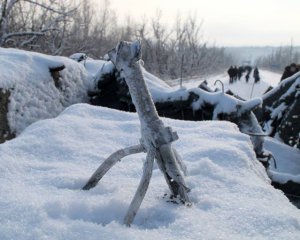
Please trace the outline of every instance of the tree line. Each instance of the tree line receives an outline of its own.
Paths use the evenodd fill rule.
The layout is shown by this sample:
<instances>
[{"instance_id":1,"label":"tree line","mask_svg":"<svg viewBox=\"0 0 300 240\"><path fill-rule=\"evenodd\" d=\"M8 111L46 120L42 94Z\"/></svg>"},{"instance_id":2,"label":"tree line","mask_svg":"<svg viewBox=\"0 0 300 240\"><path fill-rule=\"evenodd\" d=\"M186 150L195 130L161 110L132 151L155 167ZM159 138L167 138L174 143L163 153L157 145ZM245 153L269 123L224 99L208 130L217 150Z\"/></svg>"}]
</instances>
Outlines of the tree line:
<instances>
[{"instance_id":1,"label":"tree line","mask_svg":"<svg viewBox=\"0 0 300 240\"><path fill-rule=\"evenodd\" d=\"M109 0L101 0L100 6L89 0L0 0L0 46L24 49L54 55L61 55L68 56L76 52L83 52L94 58L100 58L121 40L131 41L138 38L142 41L144 64L147 70L163 78L174 78L204 75L224 70L233 62L232 56L225 53L225 49L205 41L202 35L202 23L195 14L183 18L178 15L174 21L173 27L169 27L162 22L163 13L159 11L151 19L144 17L138 21L129 16L121 25L115 10L110 5Z\"/></svg>"}]
</instances>

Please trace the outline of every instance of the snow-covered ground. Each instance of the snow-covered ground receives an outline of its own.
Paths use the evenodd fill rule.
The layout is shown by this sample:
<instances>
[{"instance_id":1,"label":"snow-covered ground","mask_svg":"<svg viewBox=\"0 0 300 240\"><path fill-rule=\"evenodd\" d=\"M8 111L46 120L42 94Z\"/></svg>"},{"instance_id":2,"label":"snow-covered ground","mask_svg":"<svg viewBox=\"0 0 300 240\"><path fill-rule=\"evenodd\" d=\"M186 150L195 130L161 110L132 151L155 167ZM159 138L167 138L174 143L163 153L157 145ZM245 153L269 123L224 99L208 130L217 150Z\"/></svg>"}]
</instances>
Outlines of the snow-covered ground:
<instances>
[{"instance_id":1,"label":"snow-covered ground","mask_svg":"<svg viewBox=\"0 0 300 240\"><path fill-rule=\"evenodd\" d=\"M213 89L217 88L221 89L220 83L214 84L216 80L221 80L224 84L224 91L230 90L234 93L245 99L249 99L262 96L268 88L269 86L276 87L280 81L281 75L277 73L264 70L259 70L261 79L258 83L254 84L253 73L251 73L250 78L248 83L246 83L245 74L242 76L241 80L236 82L232 84L229 84L229 78L227 73L223 73L205 78L196 78L187 80L183 82L183 86L187 88L191 88L198 87L205 79L208 83L208 86ZM167 82L173 86L179 85L179 80L171 80ZM252 91L252 96L251 94Z\"/></svg>"},{"instance_id":2,"label":"snow-covered ground","mask_svg":"<svg viewBox=\"0 0 300 240\"><path fill-rule=\"evenodd\" d=\"M139 122L136 114L82 104L77 104L68 108L56 118L38 121L27 128L15 139L0 145L0 239L34 240L49 239L53 240L100 239L229 239L298 239L300 235L300 211L288 201L282 192L272 187L262 165L256 160L248 136L240 133L234 123L215 121L194 122L162 119L178 133L180 139L173 144L182 156L188 168L187 182L191 190L190 197L193 203L191 208L167 202L162 196L169 191L161 172L155 167L149 189L139 211L132 227L128 228L122 225L122 220L135 191L142 173L142 163L145 158L144 154L132 155L123 159L102 179L98 186L90 191L80 191L82 187L93 172L105 158L118 149L135 144L139 141Z\"/></svg>"},{"instance_id":3,"label":"snow-covered ground","mask_svg":"<svg viewBox=\"0 0 300 240\"><path fill-rule=\"evenodd\" d=\"M174 143L188 167L187 183L192 190L190 194L193 204L191 208L167 202L163 194L169 192L164 179L157 167L155 167L149 190L132 227L128 229L122 225L122 220L139 182L142 172L142 163L145 158L145 154L139 154L128 157L118 164L104 177L96 188L88 192L80 190L93 172L105 158L118 149L135 144L139 141L139 122L136 114L83 104L69 105L86 100L86 92L94 86L94 81L100 72L110 72L112 64L97 60L87 59L83 65L69 59L10 49L0 49L0 83L2 88L15 90L10 97L9 120L12 128L20 135L15 139L0 145L0 240L81 239L196 239L297 239L300 234L300 213L281 192L273 188L261 164L256 160L249 137L239 132L233 123L215 121L193 122L164 119L165 123L178 132L180 139ZM277 161L278 169L285 174L278 175L275 169L271 169L273 175L284 182L284 176L299 178L299 150L285 146L268 138L265 146L274 153L276 159L286 159L285 163ZM144 75L153 97L159 99L166 95L181 96L185 90L169 86L145 70ZM253 79L247 85L244 80L229 86L227 74L223 74L207 79L211 88L216 79L223 80L226 89L235 86L242 97L247 98ZM281 76L261 70L262 81L254 86L254 93L252 97L261 96L269 84L277 84ZM61 75L62 85L57 89L49 72L49 67L54 67L62 64L66 66ZM183 84L188 88L196 87L204 80L198 79ZM55 119L39 120L56 116L67 107L69 107Z\"/></svg>"}]
</instances>

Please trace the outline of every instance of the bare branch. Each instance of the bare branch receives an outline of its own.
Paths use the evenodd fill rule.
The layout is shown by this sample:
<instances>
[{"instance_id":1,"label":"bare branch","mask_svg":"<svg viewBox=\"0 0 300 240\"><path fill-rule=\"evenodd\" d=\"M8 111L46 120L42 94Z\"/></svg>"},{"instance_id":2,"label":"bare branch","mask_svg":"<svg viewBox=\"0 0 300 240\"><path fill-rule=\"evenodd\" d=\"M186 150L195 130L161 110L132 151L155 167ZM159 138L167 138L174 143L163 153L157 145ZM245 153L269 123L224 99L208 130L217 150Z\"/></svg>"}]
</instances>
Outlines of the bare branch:
<instances>
[{"instance_id":1,"label":"bare branch","mask_svg":"<svg viewBox=\"0 0 300 240\"><path fill-rule=\"evenodd\" d=\"M72 13L77 10L77 7L74 8L66 12L64 11L60 11L56 9L52 8L51 7L44 4L40 3L36 1L30 0L24 0L22 1L27 2L33 4L34 4L41 7L42 8L43 8L55 13L64 15Z\"/></svg>"},{"instance_id":2,"label":"bare branch","mask_svg":"<svg viewBox=\"0 0 300 240\"><path fill-rule=\"evenodd\" d=\"M5 41L10 38L14 37L29 36L41 36L45 35L46 32L51 31L60 31L59 29L55 28L46 28L48 29L44 29L38 32L17 32L6 34L4 37Z\"/></svg>"},{"instance_id":3,"label":"bare branch","mask_svg":"<svg viewBox=\"0 0 300 240\"><path fill-rule=\"evenodd\" d=\"M123 158L129 155L143 152L144 150L143 146L139 144L122 149L119 150L110 155L99 167L90 178L83 188L81 189L84 190L88 190L96 186L97 184L110 168Z\"/></svg>"}]
</instances>

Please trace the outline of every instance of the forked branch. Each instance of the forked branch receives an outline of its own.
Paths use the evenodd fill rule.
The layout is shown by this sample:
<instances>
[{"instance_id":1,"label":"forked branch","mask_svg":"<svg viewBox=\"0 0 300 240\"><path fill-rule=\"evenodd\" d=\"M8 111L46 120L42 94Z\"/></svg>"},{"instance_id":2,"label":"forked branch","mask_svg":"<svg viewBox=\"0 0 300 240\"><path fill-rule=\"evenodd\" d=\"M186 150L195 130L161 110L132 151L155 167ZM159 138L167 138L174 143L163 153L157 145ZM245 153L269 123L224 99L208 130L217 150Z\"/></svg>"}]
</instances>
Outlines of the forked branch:
<instances>
[{"instance_id":1,"label":"forked branch","mask_svg":"<svg viewBox=\"0 0 300 240\"><path fill-rule=\"evenodd\" d=\"M99 167L90 178L86 184L82 189L83 190L88 190L96 186L101 179L110 169L112 167L119 161L123 158L129 155L143 152L144 150L143 146L140 144L121 149L119 150L110 155Z\"/></svg>"}]
</instances>

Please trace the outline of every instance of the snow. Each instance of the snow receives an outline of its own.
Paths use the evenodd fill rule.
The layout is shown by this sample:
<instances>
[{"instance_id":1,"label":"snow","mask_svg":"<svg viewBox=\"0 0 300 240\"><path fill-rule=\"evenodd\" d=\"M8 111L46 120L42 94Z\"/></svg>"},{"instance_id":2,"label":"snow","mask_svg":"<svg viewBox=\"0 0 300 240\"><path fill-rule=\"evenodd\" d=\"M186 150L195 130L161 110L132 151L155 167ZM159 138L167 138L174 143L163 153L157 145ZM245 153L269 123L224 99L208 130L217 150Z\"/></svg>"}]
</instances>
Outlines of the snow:
<instances>
[{"instance_id":1,"label":"snow","mask_svg":"<svg viewBox=\"0 0 300 240\"><path fill-rule=\"evenodd\" d=\"M101 60L97 60L90 58L89 58L84 61L81 62L87 72L88 76L89 82L92 82L95 86L97 81L101 80L101 76L106 74L110 74L113 73L115 67L111 61ZM142 71L145 79L147 83L148 88L152 95L154 99L160 99L162 95L166 93L171 92L173 95L174 89L170 87L167 83L150 73L143 67L142 66ZM80 56L80 53L77 53L70 56L76 59L76 57Z\"/></svg>"},{"instance_id":2,"label":"snow","mask_svg":"<svg viewBox=\"0 0 300 240\"><path fill-rule=\"evenodd\" d=\"M106 74L112 73L114 68L114 65L110 62L102 60L95 60L89 59L84 62L84 64L85 68L88 73L90 81L93 81L95 85L97 80L98 81L100 76Z\"/></svg>"},{"instance_id":3,"label":"snow","mask_svg":"<svg viewBox=\"0 0 300 240\"><path fill-rule=\"evenodd\" d=\"M237 126L229 122L212 121L194 122L163 119L166 124L178 132L179 138L174 144L188 168L187 184L191 189L190 197L193 203L191 207L187 207L170 203L164 194L169 192L167 185L159 169L155 166L149 189L131 229L121 224L140 180L145 154L132 155L123 159L102 179L97 187L90 191L79 190L105 158L118 149L137 144L140 136L138 115L85 104L71 104L87 101L87 91L93 88L100 74L112 72L114 66L110 62L88 58L80 63L64 57L57 57L11 49L0 48L0 88L11 91L8 118L10 126L19 136L0 145L0 240L16 239L20 240L45 239L155 239L297 239L300 234L300 213L280 191L274 189L262 165L256 160L249 136L239 132ZM154 101L181 99L187 98L190 91L201 91L203 98L193 104L196 109L204 99L213 104L220 102L215 111L227 112L236 111L240 101L230 97L224 98L224 93L205 93L201 90L171 87L143 69L143 73ZM283 183L290 179L300 183L299 150L282 144L271 138L266 138L266 149L272 151L277 161L278 168L271 167L268 174L277 181ZM268 86L279 82L279 75L260 70L262 81L254 86L253 96L260 96ZM211 88L216 79L223 79L226 89L236 87L247 100L253 79L247 84L242 81L229 86L227 74L207 79ZM65 65L65 69L61 71L62 89L56 88L48 68L61 66ZM255 98L243 105L241 111L259 104L261 99ZM186 85L196 87L201 83L199 79ZM75 54L74 59L81 55Z\"/></svg>"},{"instance_id":4,"label":"snow","mask_svg":"<svg viewBox=\"0 0 300 240\"><path fill-rule=\"evenodd\" d=\"M238 115L248 110L252 110L255 106L257 106L261 104L261 99L259 98L252 99L246 102L238 99L234 97L232 97L221 92L213 93L207 92L203 90L198 88L193 88L195 89L191 89L188 91L198 94L199 98L198 100L193 102L192 105L194 110L200 109L202 105L206 104L204 103L209 103L214 106L213 119L217 119L218 114L221 113L237 113Z\"/></svg>"},{"instance_id":5,"label":"snow","mask_svg":"<svg viewBox=\"0 0 300 240\"><path fill-rule=\"evenodd\" d=\"M298 72L293 75L285 79L278 84L277 88L275 88L270 91L266 94L265 94L264 98L266 98L273 94L279 87L283 87L287 84L294 81L296 78L296 80L293 84L285 94L281 96L281 99L283 99L287 96L291 94L300 83L300 72Z\"/></svg>"},{"instance_id":6,"label":"snow","mask_svg":"<svg viewBox=\"0 0 300 240\"><path fill-rule=\"evenodd\" d=\"M18 135L28 126L35 121L56 116L67 107L74 103L87 102L87 92L91 89L95 89L96 83L100 75L113 73L114 66L110 61L96 60L87 58L79 63L68 58L54 56L50 56L32 52L28 52L14 49L8 49L0 48L0 55L4 57L0 59L0 66L2 70L0 74L1 83L0 87L11 91L9 107L8 118L10 129ZM198 89L194 89L188 90L184 88L171 87L161 80L148 72L142 67L143 74L154 101L157 102L161 101L184 100L189 97L189 92L201 91ZM55 67L63 65L67 67L61 71L61 81L62 85L60 89L55 85L49 71L49 67ZM232 101L237 102L232 98L228 98L220 104L220 108L226 107L227 111L236 111L236 104L231 104ZM216 100L220 98L219 93L215 93L211 95L202 91L201 94L206 96L210 99ZM78 53L71 56L75 60L83 54ZM200 101L204 101L203 97L201 99L193 105L201 105ZM217 109L215 114L217 114L223 109Z\"/></svg>"},{"instance_id":7,"label":"snow","mask_svg":"<svg viewBox=\"0 0 300 240\"><path fill-rule=\"evenodd\" d=\"M143 74L148 86L150 92L152 97L155 102L171 101L182 100L187 100L190 94L193 93L199 96L199 100L192 102L193 109L196 110L202 107L206 102L214 106L215 106L213 115L216 117L219 113L230 113L237 112L237 110L241 113L245 112L248 109L252 109L256 106L261 104L261 99L257 97L250 100L246 102L230 96L221 92L217 92L211 93L195 87L199 85L196 79L194 85L188 85L192 88L187 88L185 87L179 88L175 86L171 87L164 82L148 72L143 68ZM236 108L239 104L240 109Z\"/></svg>"},{"instance_id":8,"label":"snow","mask_svg":"<svg viewBox=\"0 0 300 240\"><path fill-rule=\"evenodd\" d=\"M211 93L203 90L199 88L190 88L188 89L184 87L180 88L167 86L166 83L152 75L143 69L143 74L149 88L152 97L155 102L174 101L183 100L187 100L191 92L199 96L199 99L193 102L192 106L194 110L198 110L204 105L208 103L214 106L213 118L216 119L219 113L234 113L238 112L238 114L246 112L247 110L251 110L257 106L261 104L261 98L255 98L251 99L246 102L226 94L224 94L221 92L215 92Z\"/></svg>"},{"instance_id":9,"label":"snow","mask_svg":"<svg viewBox=\"0 0 300 240\"><path fill-rule=\"evenodd\" d=\"M83 53L75 53L69 56L69 58L78 62L83 61L87 59L88 59L88 58L87 54Z\"/></svg>"},{"instance_id":10,"label":"snow","mask_svg":"<svg viewBox=\"0 0 300 240\"><path fill-rule=\"evenodd\" d=\"M227 73L220 74L211 76L204 79L202 78L195 78L187 80L183 82L183 86L187 88L193 88L198 87L205 79L208 83L208 86L213 89L217 88L221 89L221 86L218 82L215 86L214 84L216 80L221 80L224 84L224 91L230 90L234 93L247 100L253 98L261 97L265 92L269 86L276 87L280 81L281 75L277 73L259 69L260 76L261 78L260 82L254 84L253 70L250 75L249 81L247 84L245 78L245 72L240 81L239 80L233 84L229 84L229 78ZM173 81L167 81L173 86L178 85L178 81L171 80ZM252 90L253 87L253 92ZM252 96L251 94L252 91Z\"/></svg>"},{"instance_id":11,"label":"snow","mask_svg":"<svg viewBox=\"0 0 300 240\"><path fill-rule=\"evenodd\" d=\"M277 165L277 169L274 167L274 163L272 163L270 169L268 173L273 180L274 181L278 182L283 184L290 180L300 184L300 166L299 162L300 156L300 150L281 143L277 140L273 138L267 137L265 140L265 146L268 151L272 152L275 158Z\"/></svg>"},{"instance_id":12,"label":"snow","mask_svg":"<svg viewBox=\"0 0 300 240\"><path fill-rule=\"evenodd\" d=\"M145 154L132 155L123 159L102 179L97 187L89 191L80 190L90 176L105 158L118 149L137 144L140 136L138 116L134 113L126 113L111 109L83 104L78 104L70 106L56 118L38 121L27 128L15 139L0 145L0 193L0 240L16 239L20 240L45 239L89 239L178 239L298 239L300 232L300 213L282 193L272 187L263 167L256 159L248 136L239 132L235 124L223 121L212 121L194 122L166 119L162 120L178 132L179 140L173 143L188 167L187 185L191 188L190 198L194 204L190 207L169 203L163 194L170 192L160 170L155 166L149 189L131 229L122 225L122 220L136 189L142 173L142 163L145 158ZM289 149L282 148L282 154L289 154Z\"/></svg>"},{"instance_id":13,"label":"snow","mask_svg":"<svg viewBox=\"0 0 300 240\"><path fill-rule=\"evenodd\" d=\"M0 88L11 91L9 99L9 111L7 115L10 129L18 135L28 126L32 123L38 120L57 116L59 113L72 104L82 102L87 102L87 91L91 86L85 70L82 65L68 58L55 56L50 56L42 54L13 49L0 48ZM56 86L50 74L49 68L54 68L64 65L65 69L61 71L60 81L60 87Z\"/></svg>"},{"instance_id":14,"label":"snow","mask_svg":"<svg viewBox=\"0 0 300 240\"><path fill-rule=\"evenodd\" d=\"M147 83L147 85L149 89L153 96L154 94L155 96L155 92L161 90L159 91L163 91L167 92L170 91L170 86L165 82L147 71L146 70L146 69L142 67L143 75Z\"/></svg>"},{"instance_id":15,"label":"snow","mask_svg":"<svg viewBox=\"0 0 300 240\"><path fill-rule=\"evenodd\" d=\"M277 169L275 169L273 163L268 173L272 180L283 184L290 180L300 184L300 163L299 165L300 154L299 149L293 148L283 144L281 144L276 140L272 138L266 138L265 145L264 143L265 148L273 154L277 163ZM300 84L300 72L280 82L281 75L269 71L261 70L260 69L261 79L260 83L254 85L253 96L261 96L269 85L275 88L278 86L286 84L297 78L294 84L290 88L282 97L282 99L293 91L295 91L295 87ZM215 79L221 79L225 84L225 91L229 89L238 95L246 99L249 99L248 95L253 84L253 79L251 74L250 77L250 83L247 84L242 77L242 81L229 85L228 77L226 73L207 79L208 85L213 89L215 88L214 83ZM238 101L234 105L234 101L228 98L217 101L221 103L218 109L222 109L222 111L229 112L234 111ZM286 107L284 103L281 103L276 109L272 109L272 119L275 115L280 118L282 112ZM185 86L194 87L199 85L204 80L193 79L184 84ZM205 95L210 96L208 95L215 96L211 99L214 101L217 100L217 93L207 93L203 94L201 91L201 96ZM262 97L267 97L277 89L273 89ZM199 106L201 105L200 100L192 104ZM209 97L205 97L205 100L210 99ZM222 96L221 91L218 96ZM254 105L259 102L253 102Z\"/></svg>"}]
</instances>

